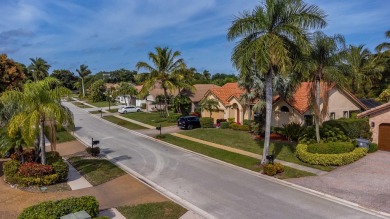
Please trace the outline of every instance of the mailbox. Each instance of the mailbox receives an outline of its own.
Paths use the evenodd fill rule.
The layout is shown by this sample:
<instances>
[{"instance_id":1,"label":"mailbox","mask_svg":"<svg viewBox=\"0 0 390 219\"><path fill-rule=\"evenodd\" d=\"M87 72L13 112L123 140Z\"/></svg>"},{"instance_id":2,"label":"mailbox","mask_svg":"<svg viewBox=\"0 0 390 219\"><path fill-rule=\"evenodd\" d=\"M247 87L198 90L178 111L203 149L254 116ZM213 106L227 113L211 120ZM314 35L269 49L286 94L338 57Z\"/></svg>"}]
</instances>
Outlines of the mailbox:
<instances>
[{"instance_id":1,"label":"mailbox","mask_svg":"<svg viewBox=\"0 0 390 219\"><path fill-rule=\"evenodd\" d=\"M96 145L100 143L100 141L98 140L93 140L92 143L94 145Z\"/></svg>"},{"instance_id":2,"label":"mailbox","mask_svg":"<svg viewBox=\"0 0 390 219\"><path fill-rule=\"evenodd\" d=\"M161 126L157 126L156 129L157 130L161 130Z\"/></svg>"}]
</instances>

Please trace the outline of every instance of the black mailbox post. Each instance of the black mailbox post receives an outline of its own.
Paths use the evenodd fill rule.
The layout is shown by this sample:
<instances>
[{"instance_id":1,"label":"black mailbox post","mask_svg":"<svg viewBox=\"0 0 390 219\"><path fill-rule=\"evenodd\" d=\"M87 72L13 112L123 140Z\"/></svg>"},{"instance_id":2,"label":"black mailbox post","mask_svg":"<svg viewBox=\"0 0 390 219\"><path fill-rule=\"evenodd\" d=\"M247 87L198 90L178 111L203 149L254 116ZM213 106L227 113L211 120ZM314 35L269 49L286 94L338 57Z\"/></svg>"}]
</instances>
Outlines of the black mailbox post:
<instances>
[{"instance_id":1,"label":"black mailbox post","mask_svg":"<svg viewBox=\"0 0 390 219\"><path fill-rule=\"evenodd\" d=\"M161 124L155 128L157 129L155 130L159 130L160 132L160 137L162 133L162 129Z\"/></svg>"}]
</instances>

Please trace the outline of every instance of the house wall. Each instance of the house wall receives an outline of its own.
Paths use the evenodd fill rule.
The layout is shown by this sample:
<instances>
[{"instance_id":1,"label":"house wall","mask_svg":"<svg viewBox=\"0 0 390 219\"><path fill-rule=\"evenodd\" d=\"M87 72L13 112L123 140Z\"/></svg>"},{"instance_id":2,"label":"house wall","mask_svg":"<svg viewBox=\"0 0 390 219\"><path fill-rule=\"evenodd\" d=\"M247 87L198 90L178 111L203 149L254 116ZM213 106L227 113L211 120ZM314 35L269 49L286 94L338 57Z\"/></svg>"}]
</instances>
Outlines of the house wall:
<instances>
[{"instance_id":1,"label":"house wall","mask_svg":"<svg viewBox=\"0 0 390 219\"><path fill-rule=\"evenodd\" d=\"M228 113L226 114L225 114L227 118L224 119L233 118L234 118L234 121L237 122L243 123L243 119L244 115L243 108L239 101L235 98L232 98L229 103L229 106L227 106ZM238 111L239 117L238 119L237 115L237 111Z\"/></svg>"},{"instance_id":2,"label":"house wall","mask_svg":"<svg viewBox=\"0 0 390 219\"><path fill-rule=\"evenodd\" d=\"M301 123L303 124L304 120L304 119L303 115L302 115L292 107L285 101L284 100L280 100L273 104L273 110L271 122L271 126L274 127L283 127L283 124L287 124L292 122ZM286 106L289 110L289 112L281 112L281 107Z\"/></svg>"},{"instance_id":3,"label":"house wall","mask_svg":"<svg viewBox=\"0 0 390 219\"><path fill-rule=\"evenodd\" d=\"M378 144L378 140L379 128L380 125L386 123L390 123L390 108L379 111L379 112L371 114L369 118L369 123L371 128L372 136L372 141L377 144ZM375 124L374 127L371 127L372 122L376 123Z\"/></svg>"},{"instance_id":4,"label":"house wall","mask_svg":"<svg viewBox=\"0 0 390 219\"><path fill-rule=\"evenodd\" d=\"M350 111L361 111L361 109L359 105L342 91L341 91L336 88L334 88L330 91L329 96L329 100L328 115L325 119L325 121L330 119L330 117L329 117L332 112L335 113L335 119L343 118L344 116L344 112L348 110L348 115ZM322 105L321 103L321 109L322 107L323 103Z\"/></svg>"},{"instance_id":5,"label":"house wall","mask_svg":"<svg viewBox=\"0 0 390 219\"><path fill-rule=\"evenodd\" d=\"M224 117L227 117L227 110L223 104L212 94L208 94L208 96L206 96L206 99L214 99L218 101L219 105L220 112L212 112L212 117L214 120L215 123L216 121L216 119L228 119ZM205 110L201 112L201 116L204 117L210 117L210 112L206 110Z\"/></svg>"}]
</instances>

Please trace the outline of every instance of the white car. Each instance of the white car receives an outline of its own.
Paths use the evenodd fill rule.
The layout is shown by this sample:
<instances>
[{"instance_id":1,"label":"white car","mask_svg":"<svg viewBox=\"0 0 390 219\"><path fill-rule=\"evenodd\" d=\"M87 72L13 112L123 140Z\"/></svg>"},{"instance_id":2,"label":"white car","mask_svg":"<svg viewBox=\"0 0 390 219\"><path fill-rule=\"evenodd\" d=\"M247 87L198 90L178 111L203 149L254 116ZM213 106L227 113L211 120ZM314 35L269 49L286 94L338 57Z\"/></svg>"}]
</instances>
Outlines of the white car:
<instances>
[{"instance_id":1,"label":"white car","mask_svg":"<svg viewBox=\"0 0 390 219\"><path fill-rule=\"evenodd\" d=\"M122 107L118 109L118 112L122 114L125 114L131 112L141 112L141 108L134 106L124 106L126 107Z\"/></svg>"}]
</instances>

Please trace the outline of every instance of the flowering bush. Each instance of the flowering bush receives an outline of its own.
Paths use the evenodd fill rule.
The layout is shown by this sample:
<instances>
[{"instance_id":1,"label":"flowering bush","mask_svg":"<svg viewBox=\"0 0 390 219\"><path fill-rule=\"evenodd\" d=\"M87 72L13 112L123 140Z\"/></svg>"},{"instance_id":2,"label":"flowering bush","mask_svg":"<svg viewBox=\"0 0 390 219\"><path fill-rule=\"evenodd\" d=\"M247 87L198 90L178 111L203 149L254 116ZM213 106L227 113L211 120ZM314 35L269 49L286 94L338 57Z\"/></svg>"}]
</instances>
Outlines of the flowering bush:
<instances>
[{"instance_id":1,"label":"flowering bush","mask_svg":"<svg viewBox=\"0 0 390 219\"><path fill-rule=\"evenodd\" d=\"M49 175L53 173L53 167L49 165L45 165L32 162L28 162L21 164L19 167L19 174L23 177L42 177L46 175Z\"/></svg>"}]
</instances>

